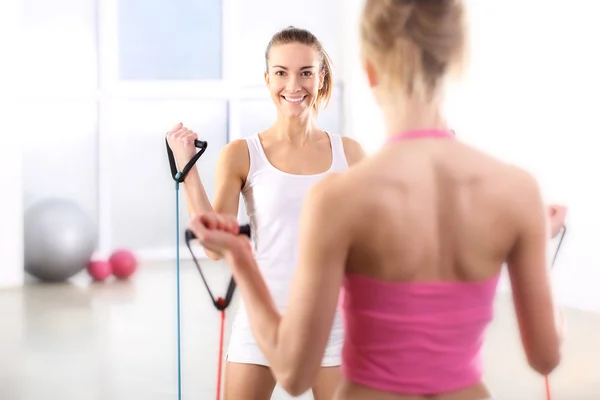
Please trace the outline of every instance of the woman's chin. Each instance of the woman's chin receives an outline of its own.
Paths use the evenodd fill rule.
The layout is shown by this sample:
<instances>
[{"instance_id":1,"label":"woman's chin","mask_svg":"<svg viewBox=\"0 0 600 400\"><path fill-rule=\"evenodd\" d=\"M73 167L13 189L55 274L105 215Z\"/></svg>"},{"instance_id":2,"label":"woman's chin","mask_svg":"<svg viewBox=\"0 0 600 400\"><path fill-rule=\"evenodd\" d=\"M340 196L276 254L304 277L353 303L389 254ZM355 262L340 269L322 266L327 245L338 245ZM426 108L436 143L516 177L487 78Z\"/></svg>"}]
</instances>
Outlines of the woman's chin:
<instances>
[{"instance_id":1,"label":"woman's chin","mask_svg":"<svg viewBox=\"0 0 600 400\"><path fill-rule=\"evenodd\" d=\"M279 107L279 111L282 116L286 118L293 119L302 119L309 118L312 114L310 107L288 107L284 104Z\"/></svg>"}]
</instances>

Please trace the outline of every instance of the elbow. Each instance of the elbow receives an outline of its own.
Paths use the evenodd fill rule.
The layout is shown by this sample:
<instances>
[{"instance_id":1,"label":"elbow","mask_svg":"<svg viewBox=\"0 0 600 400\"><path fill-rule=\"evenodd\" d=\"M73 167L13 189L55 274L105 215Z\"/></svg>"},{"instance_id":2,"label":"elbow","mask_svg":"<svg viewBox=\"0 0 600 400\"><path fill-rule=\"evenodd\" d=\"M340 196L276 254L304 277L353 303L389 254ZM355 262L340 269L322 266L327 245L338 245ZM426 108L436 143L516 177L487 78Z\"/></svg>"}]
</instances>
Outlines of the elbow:
<instances>
[{"instance_id":1,"label":"elbow","mask_svg":"<svg viewBox=\"0 0 600 400\"><path fill-rule=\"evenodd\" d=\"M287 374L289 375L283 378L279 381L281 386L290 396L294 397L298 397L302 395L310 389L311 385L304 380L297 374Z\"/></svg>"},{"instance_id":2,"label":"elbow","mask_svg":"<svg viewBox=\"0 0 600 400\"><path fill-rule=\"evenodd\" d=\"M558 348L554 351L548 351L538 355L529 357L528 360L530 367L540 374L544 376L550 375L558 366L561 360L561 355Z\"/></svg>"},{"instance_id":3,"label":"elbow","mask_svg":"<svg viewBox=\"0 0 600 400\"><path fill-rule=\"evenodd\" d=\"M282 388L292 397L297 397L302 395L312 387L316 378L316 373L311 373L311 371L305 367L308 365L305 363L289 363L289 357L288 359L288 365L279 370L282 372L276 376L277 380Z\"/></svg>"},{"instance_id":4,"label":"elbow","mask_svg":"<svg viewBox=\"0 0 600 400\"><path fill-rule=\"evenodd\" d=\"M290 344L288 340L288 345L278 352L278 357L272 360L271 365L277 381L283 390L291 396L296 397L302 396L314 386L320 369L324 351L320 354L314 351L308 351L304 343Z\"/></svg>"}]
</instances>

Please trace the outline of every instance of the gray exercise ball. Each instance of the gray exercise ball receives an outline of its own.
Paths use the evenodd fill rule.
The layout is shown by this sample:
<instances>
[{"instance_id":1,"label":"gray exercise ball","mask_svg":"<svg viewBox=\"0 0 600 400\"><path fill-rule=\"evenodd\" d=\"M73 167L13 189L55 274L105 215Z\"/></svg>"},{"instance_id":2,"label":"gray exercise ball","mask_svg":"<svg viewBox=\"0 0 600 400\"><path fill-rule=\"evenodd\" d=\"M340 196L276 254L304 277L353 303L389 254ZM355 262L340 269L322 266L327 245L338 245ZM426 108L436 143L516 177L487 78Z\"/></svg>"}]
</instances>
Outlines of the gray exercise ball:
<instances>
[{"instance_id":1,"label":"gray exercise ball","mask_svg":"<svg viewBox=\"0 0 600 400\"><path fill-rule=\"evenodd\" d=\"M97 246L97 230L89 216L74 202L64 199L48 199L32 205L26 210L24 220L24 255L25 271L42 281L55 282L65 281L86 268Z\"/></svg>"}]
</instances>

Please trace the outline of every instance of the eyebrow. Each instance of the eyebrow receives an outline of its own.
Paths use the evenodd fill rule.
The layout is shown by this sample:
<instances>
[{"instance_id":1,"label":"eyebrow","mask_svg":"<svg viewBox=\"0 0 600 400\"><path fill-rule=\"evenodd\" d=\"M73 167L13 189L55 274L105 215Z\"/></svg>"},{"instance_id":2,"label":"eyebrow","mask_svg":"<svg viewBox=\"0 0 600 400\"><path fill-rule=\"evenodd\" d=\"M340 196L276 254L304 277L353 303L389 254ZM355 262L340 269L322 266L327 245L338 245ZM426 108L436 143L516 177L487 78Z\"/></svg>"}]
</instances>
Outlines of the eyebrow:
<instances>
[{"instance_id":1,"label":"eyebrow","mask_svg":"<svg viewBox=\"0 0 600 400\"><path fill-rule=\"evenodd\" d=\"M310 65L308 66L304 66L299 69L301 70L312 69L316 68L314 66ZM280 68L284 70L288 70L288 68L280 65L274 65L273 68Z\"/></svg>"}]
</instances>

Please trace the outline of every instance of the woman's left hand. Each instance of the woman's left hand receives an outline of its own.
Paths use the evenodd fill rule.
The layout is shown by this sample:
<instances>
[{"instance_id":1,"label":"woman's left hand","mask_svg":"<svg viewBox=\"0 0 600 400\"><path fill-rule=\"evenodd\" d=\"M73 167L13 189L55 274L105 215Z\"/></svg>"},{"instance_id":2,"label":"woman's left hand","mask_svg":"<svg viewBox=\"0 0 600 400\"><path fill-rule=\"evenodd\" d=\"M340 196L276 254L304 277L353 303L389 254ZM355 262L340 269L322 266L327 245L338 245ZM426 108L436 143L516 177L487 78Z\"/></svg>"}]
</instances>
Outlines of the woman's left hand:
<instances>
[{"instance_id":1,"label":"woman's left hand","mask_svg":"<svg viewBox=\"0 0 600 400\"><path fill-rule=\"evenodd\" d=\"M556 237L564 225L567 211L567 207L560 205L549 205L547 207L549 222L551 238Z\"/></svg>"},{"instance_id":2,"label":"woman's left hand","mask_svg":"<svg viewBox=\"0 0 600 400\"><path fill-rule=\"evenodd\" d=\"M231 261L244 259L248 257L253 258L251 245L249 239L244 235L239 235L240 228L235 216L231 215L214 213L207 213L192 217L188 227L194 234L201 245L206 249L216 253L220 256Z\"/></svg>"}]
</instances>

